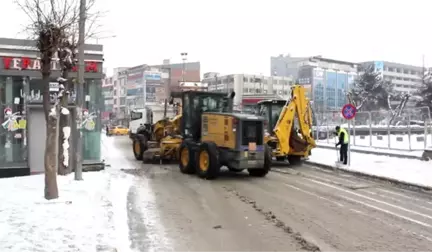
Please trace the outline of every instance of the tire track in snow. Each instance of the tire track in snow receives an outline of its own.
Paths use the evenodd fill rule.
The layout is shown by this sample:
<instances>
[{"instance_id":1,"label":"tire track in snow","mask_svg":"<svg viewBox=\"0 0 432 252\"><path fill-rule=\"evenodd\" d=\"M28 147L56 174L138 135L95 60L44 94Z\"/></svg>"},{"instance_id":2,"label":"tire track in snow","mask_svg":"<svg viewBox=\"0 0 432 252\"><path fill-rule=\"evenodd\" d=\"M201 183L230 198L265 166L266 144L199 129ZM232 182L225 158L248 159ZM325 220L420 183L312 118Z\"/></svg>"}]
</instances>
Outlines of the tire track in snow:
<instances>
[{"instance_id":1,"label":"tire track in snow","mask_svg":"<svg viewBox=\"0 0 432 252\"><path fill-rule=\"evenodd\" d=\"M157 208L155 201L154 195L149 186L147 181L140 180L139 180L139 186L136 185L131 187L128 194L128 213L129 235L132 245L132 249L139 251L171 251L173 250L170 242L161 223Z\"/></svg>"}]
</instances>

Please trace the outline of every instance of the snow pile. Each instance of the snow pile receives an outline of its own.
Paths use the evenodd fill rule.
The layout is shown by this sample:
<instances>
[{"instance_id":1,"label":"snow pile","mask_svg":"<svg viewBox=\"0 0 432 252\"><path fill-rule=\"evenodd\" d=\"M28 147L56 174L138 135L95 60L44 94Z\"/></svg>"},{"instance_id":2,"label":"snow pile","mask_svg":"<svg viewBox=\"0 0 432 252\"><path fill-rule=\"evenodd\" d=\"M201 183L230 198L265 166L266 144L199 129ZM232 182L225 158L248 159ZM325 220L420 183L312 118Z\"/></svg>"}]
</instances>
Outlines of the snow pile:
<instances>
[{"instance_id":1,"label":"snow pile","mask_svg":"<svg viewBox=\"0 0 432 252\"><path fill-rule=\"evenodd\" d=\"M366 154L351 152L351 166L344 169L385 178L388 178L411 184L422 186L432 187L432 162L428 162L424 161L391 157L387 156L381 156L370 154ZM321 148L316 148L312 150L312 154L308 160L312 162L330 166L335 166L335 163L339 155L339 151Z\"/></svg>"},{"instance_id":2,"label":"snow pile","mask_svg":"<svg viewBox=\"0 0 432 252\"><path fill-rule=\"evenodd\" d=\"M117 170L112 170L108 167L106 171L83 173L84 181L74 181L74 175L58 176L58 184L60 196L57 200L47 201L43 198L44 184L44 175L38 175L16 178L0 179L0 188L3 193L0 194L0 252L28 252L41 251L45 252L72 251L116 251L129 251L129 244L127 224L127 194L132 183L133 177ZM104 156L109 156L106 152Z\"/></svg>"},{"instance_id":3,"label":"snow pile","mask_svg":"<svg viewBox=\"0 0 432 252\"><path fill-rule=\"evenodd\" d=\"M63 164L66 168L69 164L69 139L71 132L71 128L68 126L62 128L64 137L62 145L64 160L63 159Z\"/></svg>"}]
</instances>

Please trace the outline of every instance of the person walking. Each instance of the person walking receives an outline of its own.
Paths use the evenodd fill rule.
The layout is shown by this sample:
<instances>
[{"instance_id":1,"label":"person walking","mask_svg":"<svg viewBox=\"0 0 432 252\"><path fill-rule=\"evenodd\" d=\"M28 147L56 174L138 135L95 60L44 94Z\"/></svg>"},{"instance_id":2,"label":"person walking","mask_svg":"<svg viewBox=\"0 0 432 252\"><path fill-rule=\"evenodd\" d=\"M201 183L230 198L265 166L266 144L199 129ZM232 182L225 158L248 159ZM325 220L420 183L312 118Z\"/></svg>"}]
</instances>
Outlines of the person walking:
<instances>
[{"instance_id":1,"label":"person walking","mask_svg":"<svg viewBox=\"0 0 432 252\"><path fill-rule=\"evenodd\" d=\"M339 141L338 139L338 143L336 143L336 149L340 144L340 162L344 164L345 165L347 165L348 161L348 152L349 136L348 132L343 128L339 127L341 126L336 126L336 131Z\"/></svg>"}]
</instances>

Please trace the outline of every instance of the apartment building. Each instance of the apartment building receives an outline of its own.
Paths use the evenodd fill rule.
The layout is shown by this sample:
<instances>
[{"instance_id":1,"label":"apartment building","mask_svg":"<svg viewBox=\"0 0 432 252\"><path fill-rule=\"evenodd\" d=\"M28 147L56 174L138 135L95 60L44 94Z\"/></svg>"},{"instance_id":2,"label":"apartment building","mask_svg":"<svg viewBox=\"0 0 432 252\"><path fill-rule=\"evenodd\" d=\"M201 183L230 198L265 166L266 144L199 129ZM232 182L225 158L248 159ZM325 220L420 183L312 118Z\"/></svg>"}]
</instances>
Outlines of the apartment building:
<instances>
[{"instance_id":1,"label":"apartment building","mask_svg":"<svg viewBox=\"0 0 432 252\"><path fill-rule=\"evenodd\" d=\"M306 61L310 58L308 57L293 57L289 54L285 55L281 54L273 58L272 56L270 59L270 65L271 69L270 70L271 76L281 76L292 77L293 79L297 79L298 75L298 69L302 62Z\"/></svg>"},{"instance_id":2,"label":"apartment building","mask_svg":"<svg viewBox=\"0 0 432 252\"><path fill-rule=\"evenodd\" d=\"M208 91L225 92L230 92L234 91L236 95L234 99L234 105L237 106L247 105L251 103L255 103L262 99L277 98L287 99L289 96L290 86L293 85L293 78L280 76L268 76L244 74L234 74L221 76L217 73L206 73L202 82L207 85Z\"/></svg>"},{"instance_id":3,"label":"apartment building","mask_svg":"<svg viewBox=\"0 0 432 252\"><path fill-rule=\"evenodd\" d=\"M127 68L125 67L114 68L113 75L104 79L102 83L102 90L104 97L104 101L105 109L102 116L103 120L107 120L112 119L121 120L125 119L126 113L126 83L127 75L125 75Z\"/></svg>"},{"instance_id":4,"label":"apartment building","mask_svg":"<svg viewBox=\"0 0 432 252\"><path fill-rule=\"evenodd\" d=\"M108 77L110 78L105 77L102 81L102 93L104 100L104 110L101 114L101 118L104 122L108 120L112 117L114 105L114 90L113 77Z\"/></svg>"},{"instance_id":5,"label":"apartment building","mask_svg":"<svg viewBox=\"0 0 432 252\"><path fill-rule=\"evenodd\" d=\"M398 92L405 93L410 93L414 92L418 90L422 83L423 67L404 64L384 61L370 61L360 63L363 67L367 67L374 66L375 71L379 72L384 80L391 81L394 85L394 90Z\"/></svg>"}]
</instances>

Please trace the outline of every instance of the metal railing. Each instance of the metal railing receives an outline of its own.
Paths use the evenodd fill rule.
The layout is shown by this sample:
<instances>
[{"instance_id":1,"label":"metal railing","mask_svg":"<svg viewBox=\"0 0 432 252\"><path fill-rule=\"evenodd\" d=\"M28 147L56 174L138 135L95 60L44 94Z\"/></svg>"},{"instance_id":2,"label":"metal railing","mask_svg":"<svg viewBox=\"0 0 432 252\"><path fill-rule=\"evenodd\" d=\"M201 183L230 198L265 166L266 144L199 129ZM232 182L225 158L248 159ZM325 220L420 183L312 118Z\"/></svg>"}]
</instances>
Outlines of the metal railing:
<instances>
[{"instance_id":1,"label":"metal railing","mask_svg":"<svg viewBox=\"0 0 432 252\"><path fill-rule=\"evenodd\" d=\"M432 144L431 117L429 107L420 107L418 108L407 108L398 115L394 115L391 111L382 110L378 111L361 111L357 112L355 119L351 120L350 125L351 145L369 147L398 150L423 150ZM348 130L348 121L343 118L340 112L314 112L315 121L313 131L318 143L334 143L334 137L335 127L338 125Z\"/></svg>"}]
</instances>

